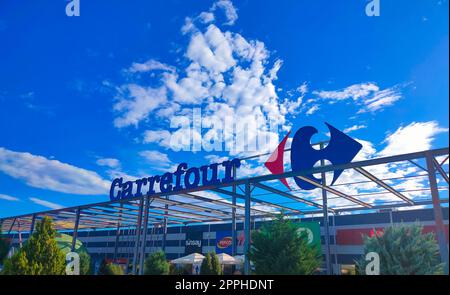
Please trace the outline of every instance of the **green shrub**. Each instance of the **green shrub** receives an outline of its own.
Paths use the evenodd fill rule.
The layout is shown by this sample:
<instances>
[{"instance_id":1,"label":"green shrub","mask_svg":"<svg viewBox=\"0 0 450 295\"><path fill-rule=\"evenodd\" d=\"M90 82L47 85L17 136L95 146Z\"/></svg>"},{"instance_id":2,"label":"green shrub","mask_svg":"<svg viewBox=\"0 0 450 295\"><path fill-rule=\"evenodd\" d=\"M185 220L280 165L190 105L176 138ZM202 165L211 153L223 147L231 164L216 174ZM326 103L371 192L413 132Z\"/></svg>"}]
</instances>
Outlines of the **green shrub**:
<instances>
[{"instance_id":1,"label":"green shrub","mask_svg":"<svg viewBox=\"0 0 450 295\"><path fill-rule=\"evenodd\" d=\"M79 255L80 261L80 275L87 275L92 274L92 269L93 269L90 256L86 248L81 241L77 238L75 245L75 252ZM72 251L72 245L73 237L69 235L65 234L57 233L56 238L57 243L58 247L62 250L65 255Z\"/></svg>"},{"instance_id":2,"label":"green shrub","mask_svg":"<svg viewBox=\"0 0 450 295\"><path fill-rule=\"evenodd\" d=\"M248 254L249 258L254 264L255 274L279 274L296 275L313 274L321 264L321 255L316 247L309 246L307 237L305 232L298 234L298 226L291 221L285 219L281 213L278 218L272 222L266 224L258 231L253 232L251 249Z\"/></svg>"},{"instance_id":3,"label":"green shrub","mask_svg":"<svg viewBox=\"0 0 450 295\"><path fill-rule=\"evenodd\" d=\"M388 227L382 232L375 233L372 237L366 236L363 237L364 243L364 254L360 261L357 262L357 269L359 274L365 274L366 265L370 262L365 260L366 254L370 252L374 252L378 254L380 259L380 275L422 275L443 274L443 264L440 263L439 249L433 233L423 234L423 226L417 225L400 225Z\"/></svg>"},{"instance_id":4,"label":"green shrub","mask_svg":"<svg viewBox=\"0 0 450 295\"><path fill-rule=\"evenodd\" d=\"M160 251L153 253L146 259L145 263L144 274L149 275L168 275L169 273L169 264L166 259L165 254L164 252Z\"/></svg>"},{"instance_id":5,"label":"green shrub","mask_svg":"<svg viewBox=\"0 0 450 295\"><path fill-rule=\"evenodd\" d=\"M100 266L98 271L98 275L124 275L124 273L123 269L120 265L112 263L109 263L105 260L103 260Z\"/></svg>"},{"instance_id":6,"label":"green shrub","mask_svg":"<svg viewBox=\"0 0 450 295\"><path fill-rule=\"evenodd\" d=\"M205 257L205 259L203 259L200 270L200 274L203 275L212 275L212 261L210 253L207 253Z\"/></svg>"},{"instance_id":7,"label":"green shrub","mask_svg":"<svg viewBox=\"0 0 450 295\"><path fill-rule=\"evenodd\" d=\"M0 263L1 265L3 261L6 257L8 253L10 248L10 244L8 240L5 238L3 236L2 231L0 226Z\"/></svg>"},{"instance_id":8,"label":"green shrub","mask_svg":"<svg viewBox=\"0 0 450 295\"><path fill-rule=\"evenodd\" d=\"M3 274L14 275L61 275L65 274L65 269L66 263L64 254L58 247L56 240L55 241L56 232L52 227L52 222L50 218L44 217L41 221L36 223L36 229L21 249L14 254L11 258L5 260Z\"/></svg>"},{"instance_id":9,"label":"green shrub","mask_svg":"<svg viewBox=\"0 0 450 295\"><path fill-rule=\"evenodd\" d=\"M211 270L213 275L222 275L223 273L222 266L219 261L217 254L214 251L211 255L211 266L212 266Z\"/></svg>"},{"instance_id":10,"label":"green shrub","mask_svg":"<svg viewBox=\"0 0 450 295\"><path fill-rule=\"evenodd\" d=\"M174 264L170 264L169 269L169 274L172 275L183 275L184 271L183 267L178 267L178 266Z\"/></svg>"}]
</instances>

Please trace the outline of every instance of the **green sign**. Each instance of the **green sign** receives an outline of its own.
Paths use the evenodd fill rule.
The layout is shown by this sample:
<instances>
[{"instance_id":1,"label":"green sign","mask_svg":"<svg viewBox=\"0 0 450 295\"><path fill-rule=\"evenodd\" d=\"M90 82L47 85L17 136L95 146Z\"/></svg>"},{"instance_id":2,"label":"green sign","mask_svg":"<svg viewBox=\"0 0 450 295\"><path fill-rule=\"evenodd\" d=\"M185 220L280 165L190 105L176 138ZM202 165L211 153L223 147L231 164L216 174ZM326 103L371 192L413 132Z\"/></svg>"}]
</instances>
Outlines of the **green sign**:
<instances>
[{"instance_id":1,"label":"green sign","mask_svg":"<svg viewBox=\"0 0 450 295\"><path fill-rule=\"evenodd\" d=\"M301 222L296 224L299 228L298 231L299 233L304 232L306 232L308 239L308 245L315 246L316 246L319 251L321 251L321 243L320 228L320 224L317 222Z\"/></svg>"}]
</instances>

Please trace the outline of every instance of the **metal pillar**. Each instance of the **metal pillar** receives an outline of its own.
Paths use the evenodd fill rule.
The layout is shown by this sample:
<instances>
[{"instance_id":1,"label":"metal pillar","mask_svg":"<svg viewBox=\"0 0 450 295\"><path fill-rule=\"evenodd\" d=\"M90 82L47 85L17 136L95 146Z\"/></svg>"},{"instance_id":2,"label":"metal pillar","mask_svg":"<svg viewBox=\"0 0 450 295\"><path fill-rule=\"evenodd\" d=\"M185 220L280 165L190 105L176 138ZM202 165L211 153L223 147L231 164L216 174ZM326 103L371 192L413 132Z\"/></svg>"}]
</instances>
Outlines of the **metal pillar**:
<instances>
[{"instance_id":1,"label":"metal pillar","mask_svg":"<svg viewBox=\"0 0 450 295\"><path fill-rule=\"evenodd\" d=\"M249 275L250 273L250 261L248 255L249 249L250 251L251 231L251 222L250 218L251 208L251 195L250 182L246 180L245 185L245 212L244 233L245 238L244 245L244 253L245 257L244 270L244 274Z\"/></svg>"},{"instance_id":2,"label":"metal pillar","mask_svg":"<svg viewBox=\"0 0 450 295\"><path fill-rule=\"evenodd\" d=\"M166 215L163 220L163 230L162 245L162 249L164 253L166 251L167 233L168 219ZM167 203L165 206L165 214L168 214L168 210L169 206ZM168 197L165 198L168 199Z\"/></svg>"},{"instance_id":3,"label":"metal pillar","mask_svg":"<svg viewBox=\"0 0 450 295\"><path fill-rule=\"evenodd\" d=\"M13 221L14 222L12 222L10 227L8 231L8 236L10 234L14 226L17 219L15 217Z\"/></svg>"},{"instance_id":4,"label":"metal pillar","mask_svg":"<svg viewBox=\"0 0 450 295\"><path fill-rule=\"evenodd\" d=\"M150 198L148 195L145 199L144 219L143 232L143 240L141 246L139 261L139 273L141 276L144 272L144 268L145 252L147 242L148 222L149 214Z\"/></svg>"},{"instance_id":5,"label":"metal pillar","mask_svg":"<svg viewBox=\"0 0 450 295\"><path fill-rule=\"evenodd\" d=\"M22 244L22 240L21 227L21 223L19 218L18 221L18 236L19 242L19 246L21 249L23 245Z\"/></svg>"},{"instance_id":6,"label":"metal pillar","mask_svg":"<svg viewBox=\"0 0 450 295\"><path fill-rule=\"evenodd\" d=\"M323 209L324 232L325 248L325 255L326 271L327 275L331 275L332 273L331 265L330 256L329 225L328 211L327 196L327 191L324 189L322 189ZM325 172L322 172L321 175L322 181L322 185L326 187L326 177ZM320 164L322 167L326 165L324 159L321 159ZM324 144L322 141L320 144L320 149L324 149Z\"/></svg>"},{"instance_id":7,"label":"metal pillar","mask_svg":"<svg viewBox=\"0 0 450 295\"><path fill-rule=\"evenodd\" d=\"M333 224L333 228L334 246L334 261L335 267L334 274L339 275L340 275L340 268L338 265L338 252L336 238L337 234L336 225L335 214L334 212L332 216Z\"/></svg>"},{"instance_id":8,"label":"metal pillar","mask_svg":"<svg viewBox=\"0 0 450 295\"><path fill-rule=\"evenodd\" d=\"M29 236L30 238L33 233L35 225L36 215L37 214L33 214L31 223L30 228L30 236Z\"/></svg>"},{"instance_id":9,"label":"metal pillar","mask_svg":"<svg viewBox=\"0 0 450 295\"><path fill-rule=\"evenodd\" d=\"M233 194L232 199L232 230L232 256L235 256L237 251L236 242L236 195L236 185L233 185L232 190ZM237 166L233 165L233 178L236 179L236 167Z\"/></svg>"},{"instance_id":10,"label":"metal pillar","mask_svg":"<svg viewBox=\"0 0 450 295\"><path fill-rule=\"evenodd\" d=\"M426 159L427 166L430 188L432 197L435 220L436 229L437 237L439 245L441 260L445 265L444 268L445 274L449 274L449 254L446 240L445 231L445 227L443 222L442 211L439 198L439 192L437 188L436 175L435 168L433 162L433 156L427 152Z\"/></svg>"},{"instance_id":11,"label":"metal pillar","mask_svg":"<svg viewBox=\"0 0 450 295\"><path fill-rule=\"evenodd\" d=\"M123 207L123 203L120 203L119 219L118 220L116 232L115 244L114 251L113 261L115 262L117 258L118 251L118 247L120 235L121 220Z\"/></svg>"},{"instance_id":12,"label":"metal pillar","mask_svg":"<svg viewBox=\"0 0 450 295\"><path fill-rule=\"evenodd\" d=\"M138 213L136 230L135 235L135 245L133 263L132 268L132 272L135 276L137 273L137 261L139 253L139 248L142 220L143 207L144 203L144 199L142 197L140 200L139 210Z\"/></svg>"},{"instance_id":13,"label":"metal pillar","mask_svg":"<svg viewBox=\"0 0 450 295\"><path fill-rule=\"evenodd\" d=\"M76 211L76 217L75 222L72 239L71 252L75 252L76 242L77 237L79 224L81 208L77 208Z\"/></svg>"}]
</instances>

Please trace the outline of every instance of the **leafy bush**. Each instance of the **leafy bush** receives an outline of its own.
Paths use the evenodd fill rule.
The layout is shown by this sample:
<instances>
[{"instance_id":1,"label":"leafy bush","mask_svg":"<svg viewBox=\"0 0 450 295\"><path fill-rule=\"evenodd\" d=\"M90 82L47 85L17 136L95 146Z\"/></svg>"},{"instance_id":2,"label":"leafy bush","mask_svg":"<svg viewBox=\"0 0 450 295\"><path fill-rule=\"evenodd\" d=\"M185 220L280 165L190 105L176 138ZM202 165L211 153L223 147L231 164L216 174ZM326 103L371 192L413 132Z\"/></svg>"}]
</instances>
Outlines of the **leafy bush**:
<instances>
[{"instance_id":1,"label":"leafy bush","mask_svg":"<svg viewBox=\"0 0 450 295\"><path fill-rule=\"evenodd\" d=\"M87 275L92 274L93 267L92 265L90 256L86 248L81 241L77 238L75 245L75 252L79 255L80 261L80 275ZM64 254L66 254L72 251L72 243L73 237L69 235L57 233L56 238L57 243L58 247L62 250Z\"/></svg>"},{"instance_id":2,"label":"leafy bush","mask_svg":"<svg viewBox=\"0 0 450 295\"><path fill-rule=\"evenodd\" d=\"M3 274L14 275L61 275L65 274L65 256L59 248L55 239L56 232L52 227L52 222L50 218L44 217L42 221L36 223L36 229L21 249L14 254L11 258L5 260Z\"/></svg>"},{"instance_id":3,"label":"leafy bush","mask_svg":"<svg viewBox=\"0 0 450 295\"><path fill-rule=\"evenodd\" d=\"M1 226L0 229L0 263L1 265L3 261L6 257L8 253L10 248L10 244L8 240L2 236Z\"/></svg>"},{"instance_id":4,"label":"leafy bush","mask_svg":"<svg viewBox=\"0 0 450 295\"><path fill-rule=\"evenodd\" d=\"M266 224L258 231L253 232L251 249L248 254L249 258L254 264L256 274L283 274L292 275L313 274L321 264L321 255L316 247L309 246L306 232L298 233L298 226L294 223L286 219L280 214L277 219L270 223Z\"/></svg>"},{"instance_id":5,"label":"leafy bush","mask_svg":"<svg viewBox=\"0 0 450 295\"><path fill-rule=\"evenodd\" d=\"M211 255L211 270L213 275L222 275L223 273L222 266L219 261L218 257L214 251Z\"/></svg>"},{"instance_id":6,"label":"leafy bush","mask_svg":"<svg viewBox=\"0 0 450 295\"><path fill-rule=\"evenodd\" d=\"M124 275L124 273L123 269L120 265L112 263L109 263L105 260L103 260L100 266L98 271L98 275Z\"/></svg>"},{"instance_id":7,"label":"leafy bush","mask_svg":"<svg viewBox=\"0 0 450 295\"><path fill-rule=\"evenodd\" d=\"M169 264L166 259L165 254L164 252L160 251L153 253L146 259L145 263L144 274L149 275L168 275L169 273Z\"/></svg>"},{"instance_id":8,"label":"leafy bush","mask_svg":"<svg viewBox=\"0 0 450 295\"><path fill-rule=\"evenodd\" d=\"M207 253L205 258L202 262L200 273L200 274L205 275L221 275L223 274L222 267L219 261L217 254L213 252L214 253Z\"/></svg>"},{"instance_id":9,"label":"leafy bush","mask_svg":"<svg viewBox=\"0 0 450 295\"><path fill-rule=\"evenodd\" d=\"M200 270L200 274L203 275L212 275L212 261L210 253L207 253L205 257L205 259L203 259Z\"/></svg>"},{"instance_id":10,"label":"leafy bush","mask_svg":"<svg viewBox=\"0 0 450 295\"><path fill-rule=\"evenodd\" d=\"M439 249L433 233L423 234L423 226L417 225L400 225L388 227L382 232L377 233L374 229L374 233L373 237L363 236L364 244L364 255L357 265L358 273L364 274L366 267L369 262L364 259L369 252L374 252L378 254L380 259L380 275L420 275L443 274L443 264L440 263Z\"/></svg>"},{"instance_id":11,"label":"leafy bush","mask_svg":"<svg viewBox=\"0 0 450 295\"><path fill-rule=\"evenodd\" d=\"M172 275L183 275L184 273L184 268L182 267L178 267L178 266L174 264L170 264L169 269L169 274Z\"/></svg>"}]
</instances>

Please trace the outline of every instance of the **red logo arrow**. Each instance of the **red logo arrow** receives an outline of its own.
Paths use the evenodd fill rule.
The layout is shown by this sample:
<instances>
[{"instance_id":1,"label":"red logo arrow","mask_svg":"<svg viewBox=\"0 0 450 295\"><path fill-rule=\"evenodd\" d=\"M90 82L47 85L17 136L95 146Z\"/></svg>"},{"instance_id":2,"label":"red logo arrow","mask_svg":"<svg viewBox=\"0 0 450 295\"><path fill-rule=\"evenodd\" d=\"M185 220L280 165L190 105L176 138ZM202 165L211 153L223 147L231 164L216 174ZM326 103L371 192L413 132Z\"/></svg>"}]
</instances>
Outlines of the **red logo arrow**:
<instances>
[{"instance_id":1,"label":"red logo arrow","mask_svg":"<svg viewBox=\"0 0 450 295\"><path fill-rule=\"evenodd\" d=\"M289 138L290 132L290 130L287 135L283 139L275 150L264 164L267 168L272 174L280 174L284 173L284 151L287 140ZM285 178L280 179L280 181L290 190L291 190Z\"/></svg>"}]
</instances>

